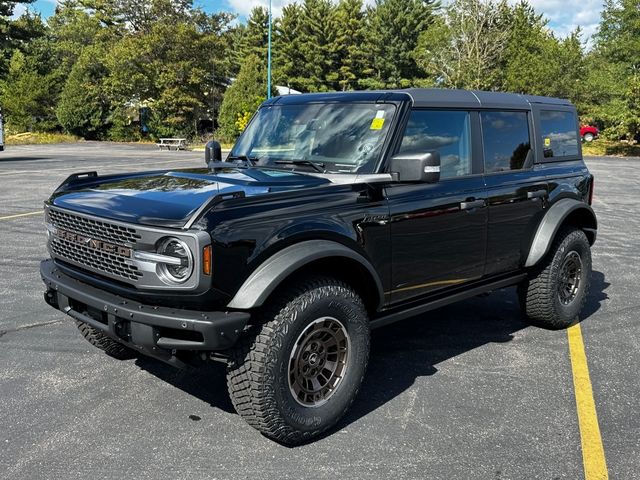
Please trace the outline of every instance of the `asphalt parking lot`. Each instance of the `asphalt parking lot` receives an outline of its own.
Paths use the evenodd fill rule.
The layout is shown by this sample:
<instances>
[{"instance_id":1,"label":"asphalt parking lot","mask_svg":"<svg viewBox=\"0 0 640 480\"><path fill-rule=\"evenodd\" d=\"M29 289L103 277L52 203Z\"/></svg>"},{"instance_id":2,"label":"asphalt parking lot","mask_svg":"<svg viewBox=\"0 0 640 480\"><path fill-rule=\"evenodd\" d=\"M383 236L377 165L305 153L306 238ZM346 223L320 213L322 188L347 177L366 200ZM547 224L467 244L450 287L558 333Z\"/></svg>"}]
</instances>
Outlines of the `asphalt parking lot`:
<instances>
[{"instance_id":1,"label":"asphalt parking lot","mask_svg":"<svg viewBox=\"0 0 640 480\"><path fill-rule=\"evenodd\" d=\"M315 479L325 478L548 479L584 479L582 452L567 333L528 327L521 318L514 289L506 289L450 306L374 332L369 370L359 398L337 429L320 440L298 448L286 448L264 438L246 424L234 412L226 392L223 364L214 364L202 370L180 371L145 358L122 362L111 359L82 339L71 320L44 304L38 264L46 255L41 202L71 172L93 170L103 173L202 165L202 152L159 152L153 147L88 143L75 145L10 147L0 154L0 382L0 479L246 478ZM596 177L594 205L600 225L593 256L592 289L581 325L609 476L616 479L640 479L640 321L638 254L640 250L640 159L588 158L587 164Z\"/></svg>"}]
</instances>

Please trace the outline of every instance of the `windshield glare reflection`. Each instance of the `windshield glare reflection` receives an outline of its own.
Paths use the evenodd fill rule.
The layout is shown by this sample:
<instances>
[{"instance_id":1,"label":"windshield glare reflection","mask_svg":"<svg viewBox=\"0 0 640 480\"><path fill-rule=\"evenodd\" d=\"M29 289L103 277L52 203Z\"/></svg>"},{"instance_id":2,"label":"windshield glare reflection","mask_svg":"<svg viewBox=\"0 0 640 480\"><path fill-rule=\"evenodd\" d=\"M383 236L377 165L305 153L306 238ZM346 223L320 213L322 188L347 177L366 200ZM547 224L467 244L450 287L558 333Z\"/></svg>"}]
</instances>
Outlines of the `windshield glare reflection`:
<instances>
[{"instance_id":1,"label":"windshield glare reflection","mask_svg":"<svg viewBox=\"0 0 640 480\"><path fill-rule=\"evenodd\" d=\"M260 165L277 165L277 162L301 162L294 166L302 170L312 170L303 162L312 162L321 166L328 172L371 173L380 155L395 109L394 105L382 104L304 104L300 105L269 106L261 108L238 140L230 155L235 157L239 156L258 157Z\"/></svg>"}]
</instances>

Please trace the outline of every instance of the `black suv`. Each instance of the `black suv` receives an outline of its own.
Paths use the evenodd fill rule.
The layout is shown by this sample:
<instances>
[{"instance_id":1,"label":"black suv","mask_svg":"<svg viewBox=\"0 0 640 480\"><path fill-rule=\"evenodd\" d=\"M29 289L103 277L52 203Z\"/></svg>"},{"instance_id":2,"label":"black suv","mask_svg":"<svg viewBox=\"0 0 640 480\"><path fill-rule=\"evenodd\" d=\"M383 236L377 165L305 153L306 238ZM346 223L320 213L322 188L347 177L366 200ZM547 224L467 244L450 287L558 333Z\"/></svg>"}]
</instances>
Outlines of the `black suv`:
<instances>
[{"instance_id":1,"label":"black suv","mask_svg":"<svg viewBox=\"0 0 640 480\"><path fill-rule=\"evenodd\" d=\"M296 95L271 99L262 105L223 163L219 144L211 141L206 150L206 168L98 176L95 172L72 174L44 205L51 258L40 265L48 303L72 317L87 340L117 359L143 353L177 366L196 365L213 358L225 357L228 365L228 389L235 408L246 421L266 435L288 445L308 440L334 425L353 402L367 369L370 330L462 299L516 284L523 310L530 322L548 328L563 328L575 321L587 297L591 264L590 247L596 239L596 218L590 206L594 180L583 162L575 107L565 100L490 92L416 89L410 90Z\"/></svg>"}]
</instances>

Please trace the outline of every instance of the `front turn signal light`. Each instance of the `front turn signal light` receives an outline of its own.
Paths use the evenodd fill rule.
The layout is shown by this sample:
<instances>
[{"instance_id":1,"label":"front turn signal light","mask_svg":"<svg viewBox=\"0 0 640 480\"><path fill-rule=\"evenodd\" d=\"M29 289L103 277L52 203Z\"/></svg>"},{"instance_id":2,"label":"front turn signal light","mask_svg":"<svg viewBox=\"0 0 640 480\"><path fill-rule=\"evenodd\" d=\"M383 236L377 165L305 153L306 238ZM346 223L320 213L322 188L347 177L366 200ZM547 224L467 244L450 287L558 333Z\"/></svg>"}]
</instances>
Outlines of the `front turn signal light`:
<instances>
[{"instance_id":1,"label":"front turn signal light","mask_svg":"<svg viewBox=\"0 0 640 480\"><path fill-rule=\"evenodd\" d=\"M210 245L203 247L203 273L206 275L211 275L212 267L212 252L211 245Z\"/></svg>"}]
</instances>

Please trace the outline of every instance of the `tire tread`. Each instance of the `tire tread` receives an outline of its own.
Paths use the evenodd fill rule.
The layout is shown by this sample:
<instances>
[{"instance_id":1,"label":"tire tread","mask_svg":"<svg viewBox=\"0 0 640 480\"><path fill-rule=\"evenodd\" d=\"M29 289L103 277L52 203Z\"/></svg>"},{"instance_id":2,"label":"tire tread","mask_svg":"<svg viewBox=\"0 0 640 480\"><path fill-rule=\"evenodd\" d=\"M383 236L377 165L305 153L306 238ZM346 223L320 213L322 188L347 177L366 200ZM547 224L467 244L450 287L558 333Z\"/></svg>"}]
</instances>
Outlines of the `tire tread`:
<instances>
[{"instance_id":1,"label":"tire tread","mask_svg":"<svg viewBox=\"0 0 640 480\"><path fill-rule=\"evenodd\" d=\"M273 382L269 381L276 374L270 368L275 362L275 355L284 342L287 329L277 328L288 318L294 318L321 295L329 295L347 298L357 306L366 318L366 311L361 299L346 283L327 277L310 277L296 283L291 282L266 308L258 312L258 321L240 338L229 359L227 370L227 386L233 406L246 422L268 437L285 444L298 444L318 435L333 425L326 425L316 430L301 432L287 424L278 409L274 397ZM348 409L357 394L356 390L344 412ZM361 377L358 381L358 389L362 379Z\"/></svg>"}]
</instances>

